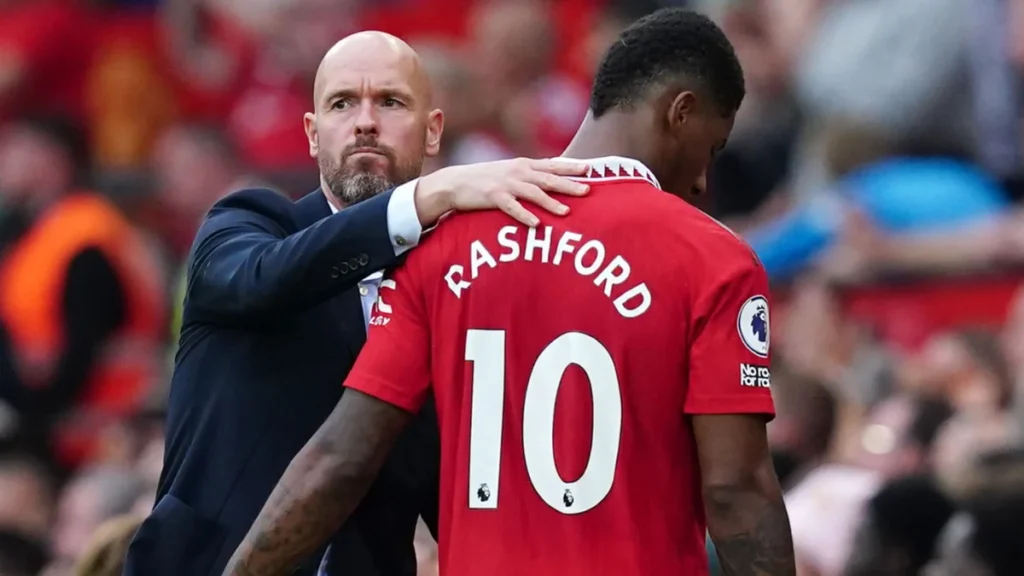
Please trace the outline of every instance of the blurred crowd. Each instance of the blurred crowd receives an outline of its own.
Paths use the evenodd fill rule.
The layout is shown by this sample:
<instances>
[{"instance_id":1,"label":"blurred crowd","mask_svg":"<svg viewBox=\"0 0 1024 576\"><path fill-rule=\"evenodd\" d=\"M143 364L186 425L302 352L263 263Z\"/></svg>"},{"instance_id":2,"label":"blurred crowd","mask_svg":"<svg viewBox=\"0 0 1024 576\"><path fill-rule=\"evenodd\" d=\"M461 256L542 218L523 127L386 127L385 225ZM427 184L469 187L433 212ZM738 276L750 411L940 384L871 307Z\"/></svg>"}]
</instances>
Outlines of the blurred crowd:
<instances>
[{"instance_id":1,"label":"blurred crowd","mask_svg":"<svg viewBox=\"0 0 1024 576\"><path fill-rule=\"evenodd\" d=\"M1024 564L1024 207L1024 113L1024 0L446 0L0 0L0 576L120 573L118 562L140 518L151 506L162 463L162 410L184 283L181 270L196 227L209 205L231 190L259 184L296 197L318 186L300 121L311 100L311 77L332 42L357 29L378 29L401 35L419 50L435 83L435 104L446 112L442 155L428 167L561 152L587 109L589 78L603 51L626 24L664 4L686 4L714 15L730 37L744 66L748 93L729 144L716 162L708 196L691 199L749 240L773 278L774 395L779 415L768 429L790 512L801 575L1012 575ZM418 542L425 575L433 570L431 543Z\"/></svg>"}]
</instances>

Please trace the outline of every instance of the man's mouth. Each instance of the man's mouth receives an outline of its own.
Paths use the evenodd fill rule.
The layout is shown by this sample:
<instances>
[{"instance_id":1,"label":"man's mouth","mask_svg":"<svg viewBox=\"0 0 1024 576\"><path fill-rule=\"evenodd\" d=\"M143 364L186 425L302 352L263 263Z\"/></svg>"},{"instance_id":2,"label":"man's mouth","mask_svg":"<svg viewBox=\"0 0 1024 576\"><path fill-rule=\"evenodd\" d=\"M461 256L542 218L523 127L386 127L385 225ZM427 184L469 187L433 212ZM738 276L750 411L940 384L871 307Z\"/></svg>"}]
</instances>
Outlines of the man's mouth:
<instances>
[{"instance_id":1,"label":"man's mouth","mask_svg":"<svg viewBox=\"0 0 1024 576\"><path fill-rule=\"evenodd\" d=\"M376 148L366 147L361 147L352 150L349 155L352 156L360 154L371 154L381 156L386 156L382 150Z\"/></svg>"}]
</instances>

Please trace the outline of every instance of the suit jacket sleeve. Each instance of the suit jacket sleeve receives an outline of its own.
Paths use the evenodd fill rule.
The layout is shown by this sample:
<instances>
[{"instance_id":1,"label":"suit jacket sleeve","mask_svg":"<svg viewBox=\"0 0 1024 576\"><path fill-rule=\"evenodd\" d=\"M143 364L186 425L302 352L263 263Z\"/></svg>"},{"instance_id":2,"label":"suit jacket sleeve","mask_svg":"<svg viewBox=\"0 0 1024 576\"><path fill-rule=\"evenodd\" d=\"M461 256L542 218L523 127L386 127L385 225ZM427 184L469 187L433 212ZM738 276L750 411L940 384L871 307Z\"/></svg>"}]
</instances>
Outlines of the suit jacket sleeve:
<instances>
[{"instance_id":1,"label":"suit jacket sleeve","mask_svg":"<svg viewBox=\"0 0 1024 576\"><path fill-rule=\"evenodd\" d=\"M292 219L293 203L269 189L252 189L234 193L214 205L199 230L190 257L186 303L191 312L222 321L233 322L263 321L310 307L352 287L368 275L394 264L397 259L388 228L388 205L392 192L387 192L303 228Z\"/></svg>"}]
</instances>

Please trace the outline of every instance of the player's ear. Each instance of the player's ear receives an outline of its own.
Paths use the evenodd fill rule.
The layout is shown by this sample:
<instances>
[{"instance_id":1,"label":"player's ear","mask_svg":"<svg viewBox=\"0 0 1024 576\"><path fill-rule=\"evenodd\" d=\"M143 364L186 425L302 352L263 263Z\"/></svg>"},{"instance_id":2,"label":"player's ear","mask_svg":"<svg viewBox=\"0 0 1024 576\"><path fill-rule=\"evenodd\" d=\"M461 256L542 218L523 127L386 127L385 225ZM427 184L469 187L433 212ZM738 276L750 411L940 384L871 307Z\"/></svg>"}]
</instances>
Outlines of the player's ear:
<instances>
[{"instance_id":1,"label":"player's ear","mask_svg":"<svg viewBox=\"0 0 1024 576\"><path fill-rule=\"evenodd\" d=\"M439 109L435 109L428 114L426 130L425 155L429 157L435 156L439 153L444 122L443 112Z\"/></svg>"},{"instance_id":2,"label":"player's ear","mask_svg":"<svg viewBox=\"0 0 1024 576\"><path fill-rule=\"evenodd\" d=\"M678 134L680 129L691 119L696 110L696 97L694 93L690 91L682 91L675 96L668 107L667 116L666 120L670 130L674 134Z\"/></svg>"},{"instance_id":3,"label":"player's ear","mask_svg":"<svg viewBox=\"0 0 1024 576\"><path fill-rule=\"evenodd\" d=\"M318 135L315 114L308 112L303 115L303 122L304 130L307 136L309 147L309 154L312 158L316 159L319 150Z\"/></svg>"}]
</instances>

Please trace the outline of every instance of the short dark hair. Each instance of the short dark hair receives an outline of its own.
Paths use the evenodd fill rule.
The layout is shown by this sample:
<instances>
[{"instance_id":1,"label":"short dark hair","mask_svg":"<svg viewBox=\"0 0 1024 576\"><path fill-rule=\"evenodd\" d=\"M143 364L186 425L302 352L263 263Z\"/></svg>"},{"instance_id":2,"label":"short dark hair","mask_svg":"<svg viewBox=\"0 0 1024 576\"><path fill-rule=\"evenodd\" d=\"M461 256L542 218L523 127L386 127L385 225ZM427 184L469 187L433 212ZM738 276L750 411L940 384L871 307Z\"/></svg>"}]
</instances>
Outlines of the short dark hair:
<instances>
[{"instance_id":1,"label":"short dark hair","mask_svg":"<svg viewBox=\"0 0 1024 576\"><path fill-rule=\"evenodd\" d=\"M730 115L738 109L745 94L743 72L732 46L720 28L704 15L680 8L665 8L639 19L622 32L616 42L609 48L600 64L594 81L591 98L591 109L594 116L599 117L611 109L635 105L646 96L646 91L654 84L679 76L701 83L724 117Z\"/></svg>"}]
</instances>

